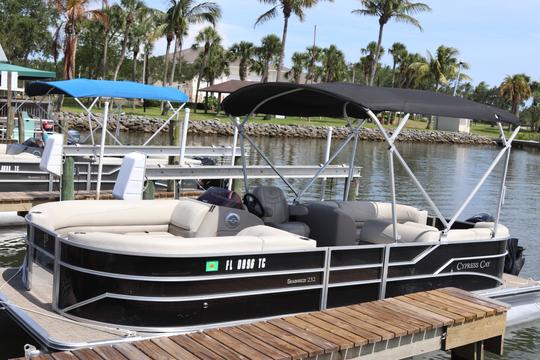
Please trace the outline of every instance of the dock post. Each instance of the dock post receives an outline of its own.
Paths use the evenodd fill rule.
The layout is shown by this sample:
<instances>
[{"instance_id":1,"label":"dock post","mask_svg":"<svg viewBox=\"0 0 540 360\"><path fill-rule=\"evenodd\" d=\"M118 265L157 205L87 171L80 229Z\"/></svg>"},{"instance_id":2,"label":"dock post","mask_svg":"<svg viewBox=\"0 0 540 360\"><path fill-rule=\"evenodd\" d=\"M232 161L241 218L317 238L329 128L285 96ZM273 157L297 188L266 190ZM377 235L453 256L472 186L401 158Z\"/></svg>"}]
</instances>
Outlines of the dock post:
<instances>
[{"instance_id":1,"label":"dock post","mask_svg":"<svg viewBox=\"0 0 540 360\"><path fill-rule=\"evenodd\" d=\"M328 161L330 157L332 138L333 128L331 126L327 128L327 139L326 143L325 154L324 163L328 162ZM326 188L326 184L327 180L326 177L323 177L322 180L320 198L321 201L324 201L325 194Z\"/></svg>"},{"instance_id":2,"label":"dock post","mask_svg":"<svg viewBox=\"0 0 540 360\"><path fill-rule=\"evenodd\" d=\"M175 118L171 119L169 127L169 145L178 147L179 149L181 146L180 142L181 136L181 131L179 119L180 112L178 112ZM167 184L167 192L175 192L175 180L169 180ZM178 162L178 157L170 156L169 155L168 162L169 165L173 165Z\"/></svg>"},{"instance_id":3,"label":"dock post","mask_svg":"<svg viewBox=\"0 0 540 360\"><path fill-rule=\"evenodd\" d=\"M148 180L146 189L144 191L143 196L143 200L151 200L155 199L155 185L154 181L150 180Z\"/></svg>"},{"instance_id":4,"label":"dock post","mask_svg":"<svg viewBox=\"0 0 540 360\"><path fill-rule=\"evenodd\" d=\"M66 157L63 166L63 172L61 180L61 194L60 201L69 200L74 200L74 157Z\"/></svg>"},{"instance_id":5,"label":"dock post","mask_svg":"<svg viewBox=\"0 0 540 360\"><path fill-rule=\"evenodd\" d=\"M484 346L483 341L479 341L479 342L468 344L464 346L456 348L451 350L451 360L485 360L484 350Z\"/></svg>"},{"instance_id":6,"label":"dock post","mask_svg":"<svg viewBox=\"0 0 540 360\"><path fill-rule=\"evenodd\" d=\"M21 112L19 112L18 117L18 140L21 145L26 139L25 138L25 123L24 118Z\"/></svg>"},{"instance_id":7,"label":"dock post","mask_svg":"<svg viewBox=\"0 0 540 360\"><path fill-rule=\"evenodd\" d=\"M13 119L12 96L12 72L8 70L7 75L7 115L6 132L5 137L8 141L12 139L13 133Z\"/></svg>"}]
</instances>

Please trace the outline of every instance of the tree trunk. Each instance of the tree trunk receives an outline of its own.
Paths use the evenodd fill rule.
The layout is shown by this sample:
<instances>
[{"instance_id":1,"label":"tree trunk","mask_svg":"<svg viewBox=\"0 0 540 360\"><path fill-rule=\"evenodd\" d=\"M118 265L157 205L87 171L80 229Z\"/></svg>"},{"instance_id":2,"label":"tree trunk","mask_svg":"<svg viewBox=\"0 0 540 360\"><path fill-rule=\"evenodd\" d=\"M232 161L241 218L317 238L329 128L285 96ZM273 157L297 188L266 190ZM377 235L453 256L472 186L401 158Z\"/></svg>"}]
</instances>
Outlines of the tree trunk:
<instances>
[{"instance_id":1,"label":"tree trunk","mask_svg":"<svg viewBox=\"0 0 540 360\"><path fill-rule=\"evenodd\" d=\"M283 33L282 34L281 49L279 58L278 63L276 69L276 82L279 82L281 79L281 71L285 54L285 48L287 36L288 28L288 24L289 16L285 16L284 19Z\"/></svg>"},{"instance_id":2,"label":"tree trunk","mask_svg":"<svg viewBox=\"0 0 540 360\"><path fill-rule=\"evenodd\" d=\"M379 29L378 39L376 49L374 56L372 60L370 75L369 82L369 86L373 86L375 75L375 74L377 70L379 59L380 54L379 56L382 41L383 31L384 24L380 24Z\"/></svg>"},{"instance_id":3,"label":"tree trunk","mask_svg":"<svg viewBox=\"0 0 540 360\"><path fill-rule=\"evenodd\" d=\"M208 47L209 46L205 45L203 60L199 69L198 77L196 86L195 99L195 112L197 111L198 99L199 92L201 79L203 75L204 70L206 67L207 60L208 54Z\"/></svg>"},{"instance_id":4,"label":"tree trunk","mask_svg":"<svg viewBox=\"0 0 540 360\"><path fill-rule=\"evenodd\" d=\"M172 41L172 39L167 39L166 51L164 59L164 69L162 86L166 86L167 82L168 69L169 59L170 45ZM161 110L163 113L165 106L165 104L162 100L161 105Z\"/></svg>"},{"instance_id":5,"label":"tree trunk","mask_svg":"<svg viewBox=\"0 0 540 360\"><path fill-rule=\"evenodd\" d=\"M113 80L116 81L121 67L125 58L127 48L128 36L127 31L127 27L126 25L124 37L122 44L121 52L119 60L115 69Z\"/></svg>"},{"instance_id":6,"label":"tree trunk","mask_svg":"<svg viewBox=\"0 0 540 360\"><path fill-rule=\"evenodd\" d=\"M149 48L147 47L145 47L145 51L143 57L143 64L142 75L141 80L143 84L147 84L147 70L149 54Z\"/></svg>"},{"instance_id":7,"label":"tree trunk","mask_svg":"<svg viewBox=\"0 0 540 360\"><path fill-rule=\"evenodd\" d=\"M132 73L132 81L135 82L136 80L137 65L137 61L138 51L133 51L133 56Z\"/></svg>"},{"instance_id":8,"label":"tree trunk","mask_svg":"<svg viewBox=\"0 0 540 360\"><path fill-rule=\"evenodd\" d=\"M241 58L239 66L239 76L241 81L245 81L247 71L246 66L246 59L242 58Z\"/></svg>"},{"instance_id":9,"label":"tree trunk","mask_svg":"<svg viewBox=\"0 0 540 360\"><path fill-rule=\"evenodd\" d=\"M396 76L395 78L396 63L397 62L393 61L392 74L392 88L396 87L395 86L395 82Z\"/></svg>"},{"instance_id":10,"label":"tree trunk","mask_svg":"<svg viewBox=\"0 0 540 360\"><path fill-rule=\"evenodd\" d=\"M108 31L105 33L104 42L103 54L102 65L102 78L105 79L107 78L107 66L108 48L109 44Z\"/></svg>"},{"instance_id":11,"label":"tree trunk","mask_svg":"<svg viewBox=\"0 0 540 360\"><path fill-rule=\"evenodd\" d=\"M175 40L175 44L173 54L172 64L170 76L168 84L170 85L173 84L176 67L177 58L178 54L179 42L180 42L179 38L179 34L177 32Z\"/></svg>"}]
</instances>

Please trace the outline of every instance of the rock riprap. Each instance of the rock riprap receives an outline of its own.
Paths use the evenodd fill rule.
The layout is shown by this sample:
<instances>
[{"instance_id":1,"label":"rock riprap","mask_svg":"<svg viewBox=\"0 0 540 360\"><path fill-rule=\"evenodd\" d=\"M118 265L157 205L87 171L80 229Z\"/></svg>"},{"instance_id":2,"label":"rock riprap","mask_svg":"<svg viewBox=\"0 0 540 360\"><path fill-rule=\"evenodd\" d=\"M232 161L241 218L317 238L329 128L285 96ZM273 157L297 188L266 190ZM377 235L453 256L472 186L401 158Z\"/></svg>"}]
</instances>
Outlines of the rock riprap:
<instances>
[{"instance_id":1,"label":"rock riprap","mask_svg":"<svg viewBox=\"0 0 540 360\"><path fill-rule=\"evenodd\" d=\"M496 145L494 138L472 134L430 130L418 130L404 129L398 137L398 141L407 142L436 143L446 143L480 145ZM245 125L245 132L251 136L286 137L297 138L327 138L327 126L303 125L281 125L270 123L249 123ZM115 130L118 122L121 131L132 131L150 133L156 131L163 123L162 119L137 115L121 115L119 123L116 117L110 118L108 125L109 130ZM196 120L191 122L187 133L194 134L211 134L229 136L233 135L233 125L215 119L209 120ZM54 118L59 121L69 120L69 127L82 131L90 130L86 115L67 112L59 112L54 114ZM384 141L383 136L377 129L365 128L360 131L360 139L370 141ZM345 138L351 133L348 127L334 127L333 137L339 139ZM94 120L92 126L98 125ZM169 130L166 125L164 131Z\"/></svg>"}]
</instances>

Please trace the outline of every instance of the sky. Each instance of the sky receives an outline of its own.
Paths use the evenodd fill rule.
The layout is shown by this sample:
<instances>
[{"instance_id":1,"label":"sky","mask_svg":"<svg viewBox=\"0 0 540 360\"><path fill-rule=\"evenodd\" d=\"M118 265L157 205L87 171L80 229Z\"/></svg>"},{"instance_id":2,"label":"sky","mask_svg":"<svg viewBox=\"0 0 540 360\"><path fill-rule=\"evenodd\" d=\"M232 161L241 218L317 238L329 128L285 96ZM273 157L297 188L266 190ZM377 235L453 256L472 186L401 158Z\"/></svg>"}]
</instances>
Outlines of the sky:
<instances>
[{"instance_id":1,"label":"sky","mask_svg":"<svg viewBox=\"0 0 540 360\"><path fill-rule=\"evenodd\" d=\"M471 67L467 72L474 84L484 81L493 86L500 84L506 75L525 72L535 80L540 80L540 0L422 0L432 8L432 12L416 15L424 30L422 32L410 25L390 21L384 28L383 46L386 50L396 41L404 43L410 52L418 52L426 57L428 49L432 54L440 44L457 48L460 53L460 60L467 62ZM321 1L315 8L307 10L305 21L301 22L296 18L291 18L286 47L286 65L294 51L302 51L313 44L314 27L317 26L317 46L324 47L334 44L345 53L348 62L357 62L360 56L360 49L377 38L378 22L376 18L351 14L351 10L360 8L360 0L335 0L331 2ZM213 0L221 6L223 14L217 27L225 46L244 40L258 44L262 36L273 33L281 37L283 21L281 16L255 28L254 23L258 16L272 7L255 0ZM183 47L191 46L196 33L205 25L193 25ZM168 0L145 0L148 6L166 10ZM162 55L165 51L165 39L160 39L156 45L154 55ZM385 55L381 61L391 65L391 56Z\"/></svg>"}]
</instances>

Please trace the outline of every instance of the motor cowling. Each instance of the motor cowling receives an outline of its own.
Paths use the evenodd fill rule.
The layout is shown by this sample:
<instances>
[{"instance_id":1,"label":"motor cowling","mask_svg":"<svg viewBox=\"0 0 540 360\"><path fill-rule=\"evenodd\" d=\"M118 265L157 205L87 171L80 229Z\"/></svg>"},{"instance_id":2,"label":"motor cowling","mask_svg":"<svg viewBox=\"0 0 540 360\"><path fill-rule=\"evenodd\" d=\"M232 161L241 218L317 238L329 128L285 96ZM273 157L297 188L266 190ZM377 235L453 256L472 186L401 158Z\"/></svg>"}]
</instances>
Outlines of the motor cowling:
<instances>
[{"instance_id":1,"label":"motor cowling","mask_svg":"<svg viewBox=\"0 0 540 360\"><path fill-rule=\"evenodd\" d=\"M524 265L525 261L524 252L524 248L518 245L518 238L510 238L507 242L507 249L508 253L505 258L504 271L505 273L518 276L520 272Z\"/></svg>"}]
</instances>

